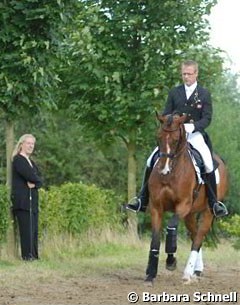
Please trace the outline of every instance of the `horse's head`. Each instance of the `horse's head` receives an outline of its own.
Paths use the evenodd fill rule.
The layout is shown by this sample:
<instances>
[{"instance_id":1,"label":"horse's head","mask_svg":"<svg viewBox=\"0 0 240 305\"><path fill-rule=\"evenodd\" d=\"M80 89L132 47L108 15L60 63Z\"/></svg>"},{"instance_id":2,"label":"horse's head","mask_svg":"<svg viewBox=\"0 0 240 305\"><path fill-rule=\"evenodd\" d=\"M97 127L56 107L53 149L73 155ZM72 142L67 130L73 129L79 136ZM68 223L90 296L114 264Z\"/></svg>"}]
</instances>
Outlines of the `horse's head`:
<instances>
[{"instance_id":1,"label":"horse's head","mask_svg":"<svg viewBox=\"0 0 240 305\"><path fill-rule=\"evenodd\" d=\"M186 134L183 123L184 123L186 119L186 115L181 116L178 114L172 114L168 115L157 115L158 120L160 121L161 125L158 131L157 137L160 153L160 160L158 168L161 174L165 175L170 173L174 166L174 162L176 162L176 158L180 155L186 145Z\"/></svg>"}]
</instances>

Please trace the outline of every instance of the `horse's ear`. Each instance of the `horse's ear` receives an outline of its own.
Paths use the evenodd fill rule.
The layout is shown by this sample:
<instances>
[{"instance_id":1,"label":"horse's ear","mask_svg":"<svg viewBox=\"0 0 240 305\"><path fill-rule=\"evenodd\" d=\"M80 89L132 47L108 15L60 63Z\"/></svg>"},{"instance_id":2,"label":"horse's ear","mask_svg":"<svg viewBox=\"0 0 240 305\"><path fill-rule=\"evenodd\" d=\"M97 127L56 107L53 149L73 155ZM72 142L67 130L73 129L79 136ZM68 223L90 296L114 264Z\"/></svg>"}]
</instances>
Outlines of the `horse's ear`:
<instances>
[{"instance_id":1,"label":"horse's ear","mask_svg":"<svg viewBox=\"0 0 240 305\"><path fill-rule=\"evenodd\" d=\"M159 114L156 110L156 113L155 111L156 115L157 119L161 122L159 123L163 123L163 118L164 116Z\"/></svg>"}]
</instances>

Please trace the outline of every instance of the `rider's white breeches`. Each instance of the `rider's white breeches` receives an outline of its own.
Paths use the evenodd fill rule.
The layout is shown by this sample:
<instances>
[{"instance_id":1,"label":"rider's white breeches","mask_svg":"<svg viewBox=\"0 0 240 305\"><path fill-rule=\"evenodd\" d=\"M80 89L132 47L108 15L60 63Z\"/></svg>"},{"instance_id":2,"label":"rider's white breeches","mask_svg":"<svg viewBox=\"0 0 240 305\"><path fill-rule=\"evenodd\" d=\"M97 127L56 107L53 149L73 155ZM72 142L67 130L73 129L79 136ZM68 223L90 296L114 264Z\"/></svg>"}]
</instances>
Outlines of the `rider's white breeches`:
<instances>
[{"instance_id":1,"label":"rider's white breeches","mask_svg":"<svg viewBox=\"0 0 240 305\"><path fill-rule=\"evenodd\" d=\"M153 151L149 157L148 156L147 163L147 167L151 167L152 166L151 161L152 163L152 159L154 155L159 149L158 145Z\"/></svg>"},{"instance_id":2,"label":"rider's white breeches","mask_svg":"<svg viewBox=\"0 0 240 305\"><path fill-rule=\"evenodd\" d=\"M206 143L205 142L203 137L201 133L197 131L193 133L187 134L187 141L197 150L198 150L201 155L202 156L205 167L206 173L209 173L213 171L213 165L212 156L210 151Z\"/></svg>"},{"instance_id":3,"label":"rider's white breeches","mask_svg":"<svg viewBox=\"0 0 240 305\"><path fill-rule=\"evenodd\" d=\"M190 134L187 133L187 141L197 150L198 150L201 155L202 156L205 167L206 174L207 173L209 173L213 171L213 163L211 153L206 143L205 142L203 137L201 133L199 132L195 132ZM160 148L156 147L151 154L147 160L147 166L150 167L151 167L151 162L154 155L158 150Z\"/></svg>"}]
</instances>

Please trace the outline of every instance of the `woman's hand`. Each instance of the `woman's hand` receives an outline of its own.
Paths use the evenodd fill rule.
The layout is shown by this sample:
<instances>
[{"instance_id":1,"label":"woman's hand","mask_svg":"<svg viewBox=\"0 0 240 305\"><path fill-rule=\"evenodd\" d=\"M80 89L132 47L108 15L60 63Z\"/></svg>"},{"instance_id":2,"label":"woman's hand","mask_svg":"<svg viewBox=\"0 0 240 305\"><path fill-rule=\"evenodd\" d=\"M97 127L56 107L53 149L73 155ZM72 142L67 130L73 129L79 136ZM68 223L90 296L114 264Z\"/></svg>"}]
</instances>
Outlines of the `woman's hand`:
<instances>
[{"instance_id":1,"label":"woman's hand","mask_svg":"<svg viewBox=\"0 0 240 305\"><path fill-rule=\"evenodd\" d=\"M30 182L27 182L27 184L30 189L35 188L35 184Z\"/></svg>"}]
</instances>

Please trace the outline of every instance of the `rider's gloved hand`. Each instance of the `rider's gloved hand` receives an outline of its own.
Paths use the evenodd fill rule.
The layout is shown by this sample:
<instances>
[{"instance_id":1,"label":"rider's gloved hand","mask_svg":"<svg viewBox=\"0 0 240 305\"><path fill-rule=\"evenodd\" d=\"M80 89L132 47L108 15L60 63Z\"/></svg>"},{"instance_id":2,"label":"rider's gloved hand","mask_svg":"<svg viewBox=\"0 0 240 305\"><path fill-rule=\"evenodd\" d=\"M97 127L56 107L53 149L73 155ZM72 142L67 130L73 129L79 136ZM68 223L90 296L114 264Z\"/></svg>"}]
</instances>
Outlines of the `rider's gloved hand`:
<instances>
[{"instance_id":1,"label":"rider's gloved hand","mask_svg":"<svg viewBox=\"0 0 240 305\"><path fill-rule=\"evenodd\" d=\"M195 128L193 123L186 123L184 124L185 130L187 133L192 133L193 132Z\"/></svg>"}]
</instances>

